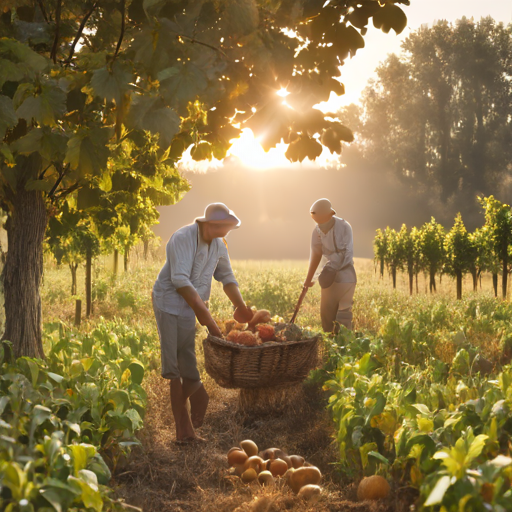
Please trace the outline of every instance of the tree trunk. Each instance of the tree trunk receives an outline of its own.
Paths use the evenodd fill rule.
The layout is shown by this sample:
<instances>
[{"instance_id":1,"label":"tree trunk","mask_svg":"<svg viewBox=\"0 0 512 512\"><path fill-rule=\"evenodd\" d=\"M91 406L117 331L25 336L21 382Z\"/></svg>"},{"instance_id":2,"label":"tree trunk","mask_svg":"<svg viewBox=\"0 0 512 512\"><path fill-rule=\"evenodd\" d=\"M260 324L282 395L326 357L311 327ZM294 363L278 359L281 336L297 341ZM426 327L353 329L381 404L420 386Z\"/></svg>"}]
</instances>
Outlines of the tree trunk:
<instances>
[{"instance_id":1,"label":"tree trunk","mask_svg":"<svg viewBox=\"0 0 512 512\"><path fill-rule=\"evenodd\" d=\"M411 296L413 295L414 277L414 271L412 266L410 266L408 267L409 285L409 291Z\"/></svg>"},{"instance_id":2,"label":"tree trunk","mask_svg":"<svg viewBox=\"0 0 512 512\"><path fill-rule=\"evenodd\" d=\"M380 277L382 278L384 275L384 258L381 258L380 261Z\"/></svg>"},{"instance_id":3,"label":"tree trunk","mask_svg":"<svg viewBox=\"0 0 512 512\"><path fill-rule=\"evenodd\" d=\"M43 242L48 219L44 198L41 191L27 191L20 185L14 197L13 211L7 221L6 228L8 235L8 251L2 276L4 288L6 321L5 330L2 340L9 340L13 345L14 357L26 356L44 358L42 339L42 319L40 289L43 266Z\"/></svg>"},{"instance_id":4,"label":"tree trunk","mask_svg":"<svg viewBox=\"0 0 512 512\"><path fill-rule=\"evenodd\" d=\"M416 287L416 291L417 295L419 293L418 280L418 274L420 273L416 273L415 275Z\"/></svg>"},{"instance_id":5,"label":"tree trunk","mask_svg":"<svg viewBox=\"0 0 512 512\"><path fill-rule=\"evenodd\" d=\"M124 256L124 272L128 272L129 256L130 250L129 246L127 246L125 247Z\"/></svg>"},{"instance_id":6,"label":"tree trunk","mask_svg":"<svg viewBox=\"0 0 512 512\"><path fill-rule=\"evenodd\" d=\"M89 248L86 253L86 275L85 279L86 297L86 317L89 318L92 312L92 250Z\"/></svg>"},{"instance_id":7,"label":"tree trunk","mask_svg":"<svg viewBox=\"0 0 512 512\"><path fill-rule=\"evenodd\" d=\"M460 300L462 299L462 273L461 271L457 271L456 274L456 281L457 295L457 299Z\"/></svg>"},{"instance_id":8,"label":"tree trunk","mask_svg":"<svg viewBox=\"0 0 512 512\"><path fill-rule=\"evenodd\" d=\"M114 249L113 258L113 273L116 277L118 273L119 252L118 249Z\"/></svg>"},{"instance_id":9,"label":"tree trunk","mask_svg":"<svg viewBox=\"0 0 512 512\"><path fill-rule=\"evenodd\" d=\"M498 274L493 272L492 277L494 293L494 296L497 297L498 293Z\"/></svg>"},{"instance_id":10,"label":"tree trunk","mask_svg":"<svg viewBox=\"0 0 512 512\"><path fill-rule=\"evenodd\" d=\"M149 240L144 240L143 244L144 250L143 254L145 262L146 260L147 262L149 251Z\"/></svg>"},{"instance_id":11,"label":"tree trunk","mask_svg":"<svg viewBox=\"0 0 512 512\"><path fill-rule=\"evenodd\" d=\"M69 264L70 267L71 273L72 278L71 293L72 296L77 294L77 272L78 264L72 263Z\"/></svg>"},{"instance_id":12,"label":"tree trunk","mask_svg":"<svg viewBox=\"0 0 512 512\"><path fill-rule=\"evenodd\" d=\"M393 289L396 289L396 274L397 272L396 267L392 267L391 269L392 281L393 285Z\"/></svg>"},{"instance_id":13,"label":"tree trunk","mask_svg":"<svg viewBox=\"0 0 512 512\"><path fill-rule=\"evenodd\" d=\"M476 292L478 288L478 274L476 269L474 269L471 271L473 282L473 291L475 291Z\"/></svg>"},{"instance_id":14,"label":"tree trunk","mask_svg":"<svg viewBox=\"0 0 512 512\"><path fill-rule=\"evenodd\" d=\"M436 290L435 274L435 270L431 268L430 271L430 276L429 287L430 293L435 292Z\"/></svg>"},{"instance_id":15,"label":"tree trunk","mask_svg":"<svg viewBox=\"0 0 512 512\"><path fill-rule=\"evenodd\" d=\"M502 265L503 263L502 270L502 296L503 300L505 300L507 296L507 292L508 270L508 250L505 250L503 256Z\"/></svg>"}]
</instances>

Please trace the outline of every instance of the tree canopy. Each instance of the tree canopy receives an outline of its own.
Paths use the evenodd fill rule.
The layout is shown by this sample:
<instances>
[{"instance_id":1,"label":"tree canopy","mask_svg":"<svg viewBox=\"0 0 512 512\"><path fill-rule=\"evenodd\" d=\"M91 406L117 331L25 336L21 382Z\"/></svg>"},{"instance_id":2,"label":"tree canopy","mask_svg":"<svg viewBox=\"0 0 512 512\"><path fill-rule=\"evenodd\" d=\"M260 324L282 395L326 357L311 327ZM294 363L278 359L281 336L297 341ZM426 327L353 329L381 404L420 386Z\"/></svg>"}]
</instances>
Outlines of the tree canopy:
<instances>
[{"instance_id":1,"label":"tree canopy","mask_svg":"<svg viewBox=\"0 0 512 512\"><path fill-rule=\"evenodd\" d=\"M365 156L385 164L414 191L427 194L439 205L453 204L452 211L475 212L477 194L488 195L499 191L505 178L509 176L512 153L512 37L510 28L487 17L477 22L464 18L453 24L442 20L430 28L422 28L414 32L403 42L401 55L391 55L377 70L377 78L369 84L362 97L362 122L359 128Z\"/></svg>"}]
</instances>

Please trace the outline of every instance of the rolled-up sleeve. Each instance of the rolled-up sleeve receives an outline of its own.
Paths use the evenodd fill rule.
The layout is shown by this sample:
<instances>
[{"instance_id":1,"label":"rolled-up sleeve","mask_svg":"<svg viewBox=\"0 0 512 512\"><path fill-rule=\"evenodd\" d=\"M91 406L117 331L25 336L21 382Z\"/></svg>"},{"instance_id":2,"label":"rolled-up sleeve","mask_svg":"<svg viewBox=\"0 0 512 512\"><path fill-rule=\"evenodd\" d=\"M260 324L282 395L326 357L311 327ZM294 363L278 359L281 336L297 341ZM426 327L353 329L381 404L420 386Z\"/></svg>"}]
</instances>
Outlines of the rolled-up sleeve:
<instances>
[{"instance_id":1,"label":"rolled-up sleeve","mask_svg":"<svg viewBox=\"0 0 512 512\"><path fill-rule=\"evenodd\" d=\"M219 259L216 268L214 272L214 280L221 282L225 286L228 284L233 283L238 286L238 283L234 275L227 250L222 241L219 245Z\"/></svg>"},{"instance_id":2,"label":"rolled-up sleeve","mask_svg":"<svg viewBox=\"0 0 512 512\"><path fill-rule=\"evenodd\" d=\"M313 231L311 241L311 255L321 255L323 251L322 250L322 243L321 238L316 228Z\"/></svg>"},{"instance_id":3,"label":"rolled-up sleeve","mask_svg":"<svg viewBox=\"0 0 512 512\"><path fill-rule=\"evenodd\" d=\"M189 286L194 287L190 279L196 250L196 240L181 233L175 233L171 238L167 245L166 249L167 257L170 263L171 276L171 280L175 288L178 289Z\"/></svg>"}]
</instances>

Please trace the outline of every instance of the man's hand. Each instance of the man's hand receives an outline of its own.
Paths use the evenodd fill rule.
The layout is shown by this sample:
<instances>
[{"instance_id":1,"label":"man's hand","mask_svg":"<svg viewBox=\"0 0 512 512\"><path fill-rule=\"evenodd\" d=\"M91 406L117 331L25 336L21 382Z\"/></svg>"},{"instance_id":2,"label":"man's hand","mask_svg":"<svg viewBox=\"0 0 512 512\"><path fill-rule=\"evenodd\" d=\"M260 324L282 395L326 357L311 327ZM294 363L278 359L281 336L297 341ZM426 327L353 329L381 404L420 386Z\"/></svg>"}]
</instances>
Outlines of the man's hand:
<instances>
[{"instance_id":1,"label":"man's hand","mask_svg":"<svg viewBox=\"0 0 512 512\"><path fill-rule=\"evenodd\" d=\"M208 330L208 331L211 335L219 338L223 338L222 332L220 330L216 323L212 319L212 323L210 323L206 326Z\"/></svg>"},{"instance_id":2,"label":"man's hand","mask_svg":"<svg viewBox=\"0 0 512 512\"><path fill-rule=\"evenodd\" d=\"M253 317L254 313L248 306L244 304L243 306L239 306L235 309L233 317L237 322L242 323L249 323Z\"/></svg>"}]
</instances>

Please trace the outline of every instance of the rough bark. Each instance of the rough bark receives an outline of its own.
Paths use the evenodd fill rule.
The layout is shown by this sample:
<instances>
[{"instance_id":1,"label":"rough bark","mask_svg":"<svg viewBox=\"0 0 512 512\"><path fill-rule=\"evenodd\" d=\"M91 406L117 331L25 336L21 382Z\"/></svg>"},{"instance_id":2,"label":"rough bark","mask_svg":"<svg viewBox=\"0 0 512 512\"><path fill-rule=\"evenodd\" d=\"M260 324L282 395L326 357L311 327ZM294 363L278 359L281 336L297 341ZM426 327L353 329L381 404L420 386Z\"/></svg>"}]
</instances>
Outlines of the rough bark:
<instances>
[{"instance_id":1,"label":"rough bark","mask_svg":"<svg viewBox=\"0 0 512 512\"><path fill-rule=\"evenodd\" d=\"M458 300L462 299L462 273L461 271L457 271L456 274L456 282L457 294L457 298Z\"/></svg>"},{"instance_id":2,"label":"rough bark","mask_svg":"<svg viewBox=\"0 0 512 512\"><path fill-rule=\"evenodd\" d=\"M86 275L85 279L86 295L86 317L89 318L92 312L92 250L88 248L86 255Z\"/></svg>"},{"instance_id":3,"label":"rough bark","mask_svg":"<svg viewBox=\"0 0 512 512\"><path fill-rule=\"evenodd\" d=\"M71 272L72 280L71 291L71 295L73 296L77 294L77 272L78 264L76 263L70 263L69 265Z\"/></svg>"},{"instance_id":4,"label":"rough bark","mask_svg":"<svg viewBox=\"0 0 512 512\"><path fill-rule=\"evenodd\" d=\"M436 290L435 274L435 270L431 268L430 271L430 276L429 287L430 293L435 292Z\"/></svg>"},{"instance_id":5,"label":"rough bark","mask_svg":"<svg viewBox=\"0 0 512 512\"><path fill-rule=\"evenodd\" d=\"M507 249L503 251L502 270L502 296L503 300L505 300L507 296L507 292L508 272L508 246Z\"/></svg>"},{"instance_id":6,"label":"rough bark","mask_svg":"<svg viewBox=\"0 0 512 512\"><path fill-rule=\"evenodd\" d=\"M113 258L113 271L114 275L117 275L118 271L119 252L118 249L114 249Z\"/></svg>"},{"instance_id":7,"label":"rough bark","mask_svg":"<svg viewBox=\"0 0 512 512\"><path fill-rule=\"evenodd\" d=\"M128 271L129 261L130 248L127 246L125 247L124 256L124 272L126 272Z\"/></svg>"},{"instance_id":8,"label":"rough bark","mask_svg":"<svg viewBox=\"0 0 512 512\"><path fill-rule=\"evenodd\" d=\"M42 319L40 290L43 268L43 241L48 220L45 202L41 191L27 191L21 186L13 197L13 210L6 224L9 249L2 275L4 288L6 321L5 330L2 340L7 340L13 343L14 357L26 356L43 358L44 354L42 342Z\"/></svg>"},{"instance_id":9,"label":"rough bark","mask_svg":"<svg viewBox=\"0 0 512 512\"><path fill-rule=\"evenodd\" d=\"M471 273L473 281L473 291L477 291L478 287L478 273L476 269L472 269Z\"/></svg>"}]
</instances>

